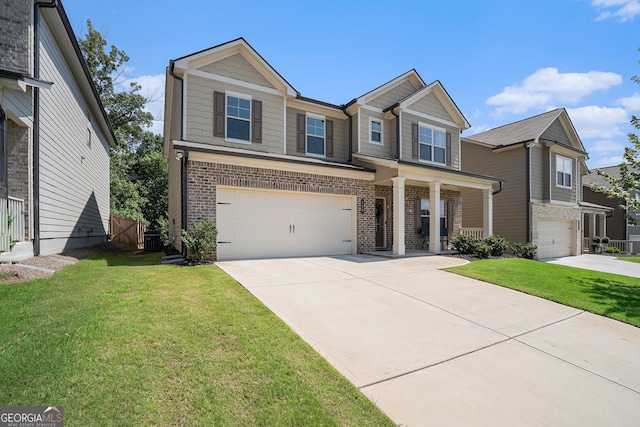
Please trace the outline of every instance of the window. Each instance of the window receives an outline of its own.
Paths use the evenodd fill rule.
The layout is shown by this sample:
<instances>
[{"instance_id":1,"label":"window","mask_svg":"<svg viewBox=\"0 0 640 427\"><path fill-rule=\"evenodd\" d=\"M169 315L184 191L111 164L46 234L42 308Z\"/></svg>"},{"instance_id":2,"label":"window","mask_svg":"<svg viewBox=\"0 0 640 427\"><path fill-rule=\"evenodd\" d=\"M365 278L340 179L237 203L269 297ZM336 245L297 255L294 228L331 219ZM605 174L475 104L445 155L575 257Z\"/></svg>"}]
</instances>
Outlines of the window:
<instances>
[{"instance_id":1,"label":"window","mask_svg":"<svg viewBox=\"0 0 640 427\"><path fill-rule=\"evenodd\" d=\"M319 116L313 116L307 115L306 120L306 150L307 154L323 156L325 155L325 120Z\"/></svg>"},{"instance_id":2,"label":"window","mask_svg":"<svg viewBox=\"0 0 640 427\"><path fill-rule=\"evenodd\" d=\"M249 99L227 94L226 101L226 111L227 115L226 124L226 137L232 139L246 141L250 141L251 113L251 100Z\"/></svg>"},{"instance_id":3,"label":"window","mask_svg":"<svg viewBox=\"0 0 640 427\"><path fill-rule=\"evenodd\" d=\"M445 130L427 126L421 123L419 126L419 133L418 137L419 147L419 159L421 160L445 164L446 160L446 134Z\"/></svg>"},{"instance_id":4,"label":"window","mask_svg":"<svg viewBox=\"0 0 640 427\"><path fill-rule=\"evenodd\" d=\"M557 186L571 188L572 186L571 172L572 168L572 163L571 159L558 155L556 158L556 162Z\"/></svg>"},{"instance_id":5,"label":"window","mask_svg":"<svg viewBox=\"0 0 640 427\"><path fill-rule=\"evenodd\" d=\"M383 145L382 132L382 122L378 120L370 119L370 143L376 144Z\"/></svg>"},{"instance_id":6,"label":"window","mask_svg":"<svg viewBox=\"0 0 640 427\"><path fill-rule=\"evenodd\" d=\"M420 216L425 219L428 223L430 216L430 199L420 199ZM447 228L447 205L446 201L440 200L440 228Z\"/></svg>"}]
</instances>

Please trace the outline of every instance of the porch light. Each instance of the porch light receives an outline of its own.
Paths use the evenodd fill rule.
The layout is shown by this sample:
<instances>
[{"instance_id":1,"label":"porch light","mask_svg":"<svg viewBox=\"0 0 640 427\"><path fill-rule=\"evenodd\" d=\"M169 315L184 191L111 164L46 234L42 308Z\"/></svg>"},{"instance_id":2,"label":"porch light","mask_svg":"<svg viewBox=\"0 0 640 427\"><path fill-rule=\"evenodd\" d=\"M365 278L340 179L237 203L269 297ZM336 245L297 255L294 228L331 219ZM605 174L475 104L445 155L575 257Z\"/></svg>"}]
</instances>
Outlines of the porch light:
<instances>
[{"instance_id":1,"label":"porch light","mask_svg":"<svg viewBox=\"0 0 640 427\"><path fill-rule=\"evenodd\" d=\"M365 200L366 199L362 198L360 204L360 213L363 214L365 213Z\"/></svg>"}]
</instances>

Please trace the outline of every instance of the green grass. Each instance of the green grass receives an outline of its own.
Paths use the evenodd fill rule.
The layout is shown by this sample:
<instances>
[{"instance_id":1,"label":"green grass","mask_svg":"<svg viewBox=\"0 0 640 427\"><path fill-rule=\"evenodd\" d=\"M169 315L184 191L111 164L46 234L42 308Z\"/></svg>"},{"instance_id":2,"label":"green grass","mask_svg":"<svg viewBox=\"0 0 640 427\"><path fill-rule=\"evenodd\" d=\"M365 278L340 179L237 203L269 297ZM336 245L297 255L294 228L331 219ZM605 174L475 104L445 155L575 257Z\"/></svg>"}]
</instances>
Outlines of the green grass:
<instances>
[{"instance_id":1,"label":"green grass","mask_svg":"<svg viewBox=\"0 0 640 427\"><path fill-rule=\"evenodd\" d=\"M516 258L477 261L461 266L447 269L447 271L514 289L594 313L602 315L640 327L640 280L636 278L604 273Z\"/></svg>"},{"instance_id":2,"label":"green grass","mask_svg":"<svg viewBox=\"0 0 640 427\"><path fill-rule=\"evenodd\" d=\"M0 405L62 405L67 426L108 425L129 426L152 425L292 425L394 425L383 413L282 322L242 287L215 266L184 267L159 265L159 254L135 255L124 251L96 255L64 269L50 278L0 287Z\"/></svg>"},{"instance_id":3,"label":"green grass","mask_svg":"<svg viewBox=\"0 0 640 427\"><path fill-rule=\"evenodd\" d=\"M626 256L622 257L618 257L617 259L619 260L631 262L640 263L640 257L636 256Z\"/></svg>"}]
</instances>

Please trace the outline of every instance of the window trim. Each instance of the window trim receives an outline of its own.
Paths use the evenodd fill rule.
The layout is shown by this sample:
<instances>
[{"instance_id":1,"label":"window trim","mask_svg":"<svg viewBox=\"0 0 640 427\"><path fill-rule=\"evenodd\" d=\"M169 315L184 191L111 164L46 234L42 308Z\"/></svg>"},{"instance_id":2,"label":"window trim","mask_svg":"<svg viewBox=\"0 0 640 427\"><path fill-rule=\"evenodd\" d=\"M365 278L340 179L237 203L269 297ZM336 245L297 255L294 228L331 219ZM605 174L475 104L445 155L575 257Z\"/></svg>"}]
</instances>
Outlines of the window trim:
<instances>
[{"instance_id":1,"label":"window trim","mask_svg":"<svg viewBox=\"0 0 640 427\"><path fill-rule=\"evenodd\" d=\"M326 123L327 121L326 116L308 112L305 115L305 153L307 156L321 158L327 158L327 146ZM323 131L324 135L322 136L323 142L323 154L320 154L309 152L308 147L308 138L310 135L308 131L308 124L307 119L312 118L318 120L322 120L323 124ZM311 135L312 136L318 138L320 137L316 135Z\"/></svg>"},{"instance_id":2,"label":"window trim","mask_svg":"<svg viewBox=\"0 0 640 427\"><path fill-rule=\"evenodd\" d=\"M376 145L384 146L384 124L382 119L374 118L376 117L369 117L369 143ZM374 131L373 132L372 126L373 122L379 123L380 125L380 140L379 142L374 140L373 140L372 136Z\"/></svg>"},{"instance_id":3,"label":"window trim","mask_svg":"<svg viewBox=\"0 0 640 427\"><path fill-rule=\"evenodd\" d=\"M567 189L573 189L573 161L571 158L563 156L559 154L556 154L556 166L555 175L556 187ZM563 174L563 184L558 183L558 174L559 172ZM569 185L564 185L565 175L569 175ZM563 161L563 167L561 172L558 167L559 161ZM568 162L569 168L568 167L569 172L568 173L564 170L566 165L565 162Z\"/></svg>"},{"instance_id":4,"label":"window trim","mask_svg":"<svg viewBox=\"0 0 640 427\"><path fill-rule=\"evenodd\" d=\"M445 128L442 128L421 122L418 122L418 158L419 162L447 166L447 132ZM442 162L435 161L435 151L436 147L435 143L435 136L434 132L441 132L444 137L444 147L437 147L444 150L444 157ZM430 129L432 133L432 139L433 143L431 144L422 143L420 140L420 128ZM432 160L429 160L421 158L421 145L430 146L431 148L431 156Z\"/></svg>"},{"instance_id":5,"label":"window trim","mask_svg":"<svg viewBox=\"0 0 640 427\"><path fill-rule=\"evenodd\" d=\"M440 208L441 208L439 221L441 229L443 226L443 219L444 221L444 228L447 228L449 218L448 215L448 201L440 199ZM426 210L430 213L426 214L421 213L425 210L422 207L422 202L425 201L430 205L430 198L419 198L420 204L420 210L419 214L421 219L424 218L430 218L431 211L430 207Z\"/></svg>"},{"instance_id":6,"label":"window trim","mask_svg":"<svg viewBox=\"0 0 640 427\"><path fill-rule=\"evenodd\" d=\"M251 145L252 141L252 125L253 113L252 96L250 95L228 90L225 90L225 103L224 107L225 115L225 141L249 145ZM249 109L250 115L249 119L242 118L233 116L231 118L240 120L247 121L249 128L249 136L248 140L233 138L228 136L228 131L229 127L228 122L229 115L228 114L228 99L230 96L235 98L247 100L249 101Z\"/></svg>"}]
</instances>

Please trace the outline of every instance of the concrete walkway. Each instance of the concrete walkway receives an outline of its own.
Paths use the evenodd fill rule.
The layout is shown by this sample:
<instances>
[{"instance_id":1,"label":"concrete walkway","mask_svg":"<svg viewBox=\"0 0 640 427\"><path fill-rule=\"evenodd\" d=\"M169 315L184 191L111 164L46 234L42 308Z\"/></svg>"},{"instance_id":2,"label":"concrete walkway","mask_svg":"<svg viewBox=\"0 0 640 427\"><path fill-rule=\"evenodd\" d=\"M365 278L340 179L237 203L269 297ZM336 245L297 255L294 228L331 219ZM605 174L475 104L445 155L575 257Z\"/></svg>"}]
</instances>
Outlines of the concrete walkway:
<instances>
[{"instance_id":1,"label":"concrete walkway","mask_svg":"<svg viewBox=\"0 0 640 427\"><path fill-rule=\"evenodd\" d=\"M591 270L640 278L640 263L617 260L616 257L606 255L582 254L582 255L541 260L545 262L590 270Z\"/></svg>"},{"instance_id":2,"label":"concrete walkway","mask_svg":"<svg viewBox=\"0 0 640 427\"><path fill-rule=\"evenodd\" d=\"M437 257L390 259L367 256L332 257L218 262L219 266L242 284L311 345L397 423L403 425L580 425L635 425L640 418L640 329L615 321L504 288L444 272L440 268L466 262L455 258Z\"/></svg>"}]
</instances>

